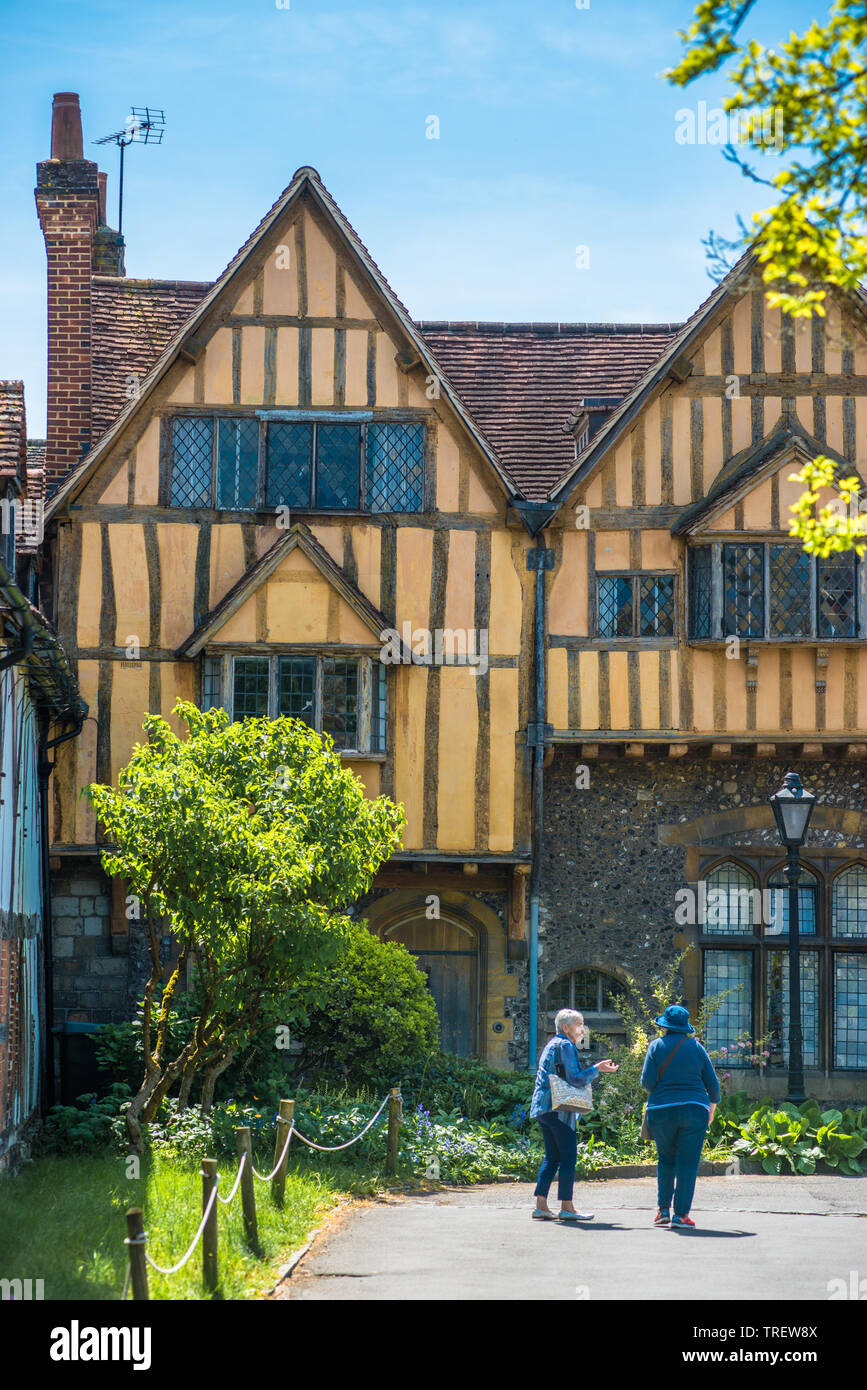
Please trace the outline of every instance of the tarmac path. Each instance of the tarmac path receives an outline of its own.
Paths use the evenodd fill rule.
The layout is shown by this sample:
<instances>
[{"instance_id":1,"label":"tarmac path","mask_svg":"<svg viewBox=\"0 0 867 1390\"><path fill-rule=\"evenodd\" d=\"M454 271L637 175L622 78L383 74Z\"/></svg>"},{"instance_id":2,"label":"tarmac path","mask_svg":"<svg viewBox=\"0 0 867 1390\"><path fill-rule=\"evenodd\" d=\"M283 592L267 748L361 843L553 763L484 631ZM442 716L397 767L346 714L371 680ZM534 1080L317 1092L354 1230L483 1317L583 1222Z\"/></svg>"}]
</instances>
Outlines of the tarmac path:
<instances>
[{"instance_id":1,"label":"tarmac path","mask_svg":"<svg viewBox=\"0 0 867 1390\"><path fill-rule=\"evenodd\" d=\"M575 1206L596 1213L596 1219L577 1228L531 1221L532 1185L526 1183L453 1189L353 1204L328 1223L291 1275L278 1286L273 1298L325 1300L526 1300L570 1297L597 1300L662 1300L682 1298L748 1300L776 1299L826 1301L833 1295L867 1298L867 1174L860 1177L700 1177L693 1212L696 1231L659 1230L651 1225L656 1206L654 1178L598 1179L576 1185Z\"/></svg>"}]
</instances>

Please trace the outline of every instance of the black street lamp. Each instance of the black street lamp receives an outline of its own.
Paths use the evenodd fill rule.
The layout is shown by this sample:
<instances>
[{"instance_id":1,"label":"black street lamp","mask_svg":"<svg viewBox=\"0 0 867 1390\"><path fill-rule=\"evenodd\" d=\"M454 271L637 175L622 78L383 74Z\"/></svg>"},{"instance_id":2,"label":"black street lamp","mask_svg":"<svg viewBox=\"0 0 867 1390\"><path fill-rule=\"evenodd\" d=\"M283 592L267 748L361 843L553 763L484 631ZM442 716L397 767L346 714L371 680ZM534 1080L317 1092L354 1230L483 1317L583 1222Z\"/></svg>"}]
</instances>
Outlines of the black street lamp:
<instances>
[{"instance_id":1,"label":"black street lamp","mask_svg":"<svg viewBox=\"0 0 867 1390\"><path fill-rule=\"evenodd\" d=\"M788 1101L797 1105L805 1100L803 1065L803 1034L801 1013L799 916L798 883L800 876L800 849L804 842L816 797L805 790L797 773L790 772L785 775L783 787L770 798L779 834L787 852L786 876L788 881L789 921L789 1036Z\"/></svg>"}]
</instances>

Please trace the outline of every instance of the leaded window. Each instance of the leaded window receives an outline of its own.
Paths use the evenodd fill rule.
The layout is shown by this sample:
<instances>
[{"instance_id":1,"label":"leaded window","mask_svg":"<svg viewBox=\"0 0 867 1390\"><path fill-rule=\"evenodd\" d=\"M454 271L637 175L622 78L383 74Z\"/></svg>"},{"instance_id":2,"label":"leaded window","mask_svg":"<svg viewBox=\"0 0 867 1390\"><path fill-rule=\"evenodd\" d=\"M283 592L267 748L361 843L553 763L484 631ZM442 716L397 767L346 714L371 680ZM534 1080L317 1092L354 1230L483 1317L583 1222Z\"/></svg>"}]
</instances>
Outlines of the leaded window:
<instances>
[{"instance_id":1,"label":"leaded window","mask_svg":"<svg viewBox=\"0 0 867 1390\"><path fill-rule=\"evenodd\" d=\"M540 1028L550 1034L557 1013L560 1009L569 1008L581 1012L589 1029L586 1038L586 1050L592 1053L596 1049L595 1037L597 1033L603 1036L619 1035L624 1032L622 1019L618 1011L617 999L625 993L625 986L614 977L601 970L587 968L568 972L550 983L545 991Z\"/></svg>"},{"instance_id":2,"label":"leaded window","mask_svg":"<svg viewBox=\"0 0 867 1390\"><path fill-rule=\"evenodd\" d=\"M837 876L832 886L832 932L835 937L850 938L867 938L867 867L859 865L846 870Z\"/></svg>"},{"instance_id":3,"label":"leaded window","mask_svg":"<svg viewBox=\"0 0 867 1390\"><path fill-rule=\"evenodd\" d=\"M768 884L770 895L770 920L766 919L765 923L768 934L788 935L790 915L788 879L781 868L770 877ZM815 936L817 931L818 880L815 875L802 867L798 883L798 936Z\"/></svg>"},{"instance_id":4,"label":"leaded window","mask_svg":"<svg viewBox=\"0 0 867 1390\"><path fill-rule=\"evenodd\" d=\"M718 1050L726 1046L726 1065L746 1065L759 1038L765 1040L766 1064L773 1069L787 1066L789 1049L789 892L784 869L762 849L743 850L755 874L734 861L707 864L699 882L698 941L704 962L704 996L726 995L707 1028L707 1046ZM867 864L855 862L842 869L836 852L814 851L815 868L802 863L798 891L801 997L804 1064L809 1069L867 1070ZM740 1045L745 1037L753 1041L750 1049ZM715 895L722 887L724 896L717 902Z\"/></svg>"},{"instance_id":5,"label":"leaded window","mask_svg":"<svg viewBox=\"0 0 867 1390\"><path fill-rule=\"evenodd\" d=\"M751 545L725 545L723 549L724 589L724 616L725 634L746 637L756 637L764 635L764 578L763 563L764 547Z\"/></svg>"},{"instance_id":6,"label":"leaded window","mask_svg":"<svg viewBox=\"0 0 867 1390\"><path fill-rule=\"evenodd\" d=\"M213 421L206 417L183 417L172 420L172 445L173 457L171 505L197 507L210 505L212 481Z\"/></svg>"},{"instance_id":7,"label":"leaded window","mask_svg":"<svg viewBox=\"0 0 867 1390\"><path fill-rule=\"evenodd\" d=\"M202 708L225 707L233 719L291 717L299 719L318 732L328 733L339 751L362 754L383 753L387 742L386 669L380 661L367 655L335 656L331 654L305 652L256 655L204 656L202 670Z\"/></svg>"},{"instance_id":8,"label":"leaded window","mask_svg":"<svg viewBox=\"0 0 867 1390\"><path fill-rule=\"evenodd\" d=\"M421 425L394 425L386 423L373 423L367 426L366 449L367 489L367 505L372 512L413 512L421 509L424 447L424 431Z\"/></svg>"},{"instance_id":9,"label":"leaded window","mask_svg":"<svg viewBox=\"0 0 867 1390\"><path fill-rule=\"evenodd\" d=\"M219 418L218 424L217 469L217 507L231 510L252 510L256 508L258 493L258 459L259 437L258 422L254 419L242 417L238 418Z\"/></svg>"},{"instance_id":10,"label":"leaded window","mask_svg":"<svg viewBox=\"0 0 867 1390\"><path fill-rule=\"evenodd\" d=\"M786 544L769 546L769 630L771 636L801 638L810 636L812 628L811 599L811 584L812 559L800 547Z\"/></svg>"},{"instance_id":11,"label":"leaded window","mask_svg":"<svg viewBox=\"0 0 867 1390\"><path fill-rule=\"evenodd\" d=\"M771 1054L770 1065L787 1065L789 1057L789 963L787 951L773 950L766 953L766 1030ZM819 965L817 952L802 952L800 960L800 992L803 1041L803 1064L808 1067L820 1067L819 1036Z\"/></svg>"},{"instance_id":12,"label":"leaded window","mask_svg":"<svg viewBox=\"0 0 867 1390\"><path fill-rule=\"evenodd\" d=\"M719 640L732 636L772 641L827 640L854 638L859 632L858 611L857 558L849 553L822 558L807 555L797 543L700 544L689 548L687 561L689 638L694 641Z\"/></svg>"},{"instance_id":13,"label":"leaded window","mask_svg":"<svg viewBox=\"0 0 867 1390\"><path fill-rule=\"evenodd\" d=\"M735 935L752 935L761 921L761 894L750 874L735 863L727 862L720 865L707 874L704 881L706 892L704 900L704 929L706 934Z\"/></svg>"},{"instance_id":14,"label":"leaded window","mask_svg":"<svg viewBox=\"0 0 867 1390\"><path fill-rule=\"evenodd\" d=\"M416 512L423 508L425 429L419 422L374 420L364 412L347 412L353 419L321 419L312 414L289 420L260 419L258 415L175 417L171 423L171 503L180 506L212 506L226 510L272 510L280 506L298 510Z\"/></svg>"},{"instance_id":15,"label":"leaded window","mask_svg":"<svg viewBox=\"0 0 867 1390\"><path fill-rule=\"evenodd\" d=\"M833 1050L835 1068L850 1070L867 1069L867 954L839 954L835 956L834 1026Z\"/></svg>"},{"instance_id":16,"label":"leaded window","mask_svg":"<svg viewBox=\"0 0 867 1390\"><path fill-rule=\"evenodd\" d=\"M673 638L675 627L675 592L674 575L632 574L628 575L602 575L597 577L597 627L599 638Z\"/></svg>"},{"instance_id":17,"label":"leaded window","mask_svg":"<svg viewBox=\"0 0 867 1390\"><path fill-rule=\"evenodd\" d=\"M705 997L717 995L725 996L708 1021L705 1041L709 1050L729 1049L731 1054L728 1065L745 1065L743 1058L737 1056L737 1043L741 1035L751 1030L752 1010L752 952L744 950L729 950L707 949L703 952Z\"/></svg>"}]
</instances>

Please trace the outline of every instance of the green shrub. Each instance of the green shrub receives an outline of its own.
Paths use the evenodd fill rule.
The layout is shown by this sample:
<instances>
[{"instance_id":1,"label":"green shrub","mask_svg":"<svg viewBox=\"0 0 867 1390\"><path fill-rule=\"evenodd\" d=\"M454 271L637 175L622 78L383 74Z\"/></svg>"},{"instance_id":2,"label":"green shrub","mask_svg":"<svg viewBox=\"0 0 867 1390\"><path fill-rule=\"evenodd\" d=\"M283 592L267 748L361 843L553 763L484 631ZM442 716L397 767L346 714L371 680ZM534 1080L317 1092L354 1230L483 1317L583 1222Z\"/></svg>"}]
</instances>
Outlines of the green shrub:
<instances>
[{"instance_id":1,"label":"green shrub","mask_svg":"<svg viewBox=\"0 0 867 1390\"><path fill-rule=\"evenodd\" d=\"M38 1152L56 1155L96 1153L120 1145L123 1128L122 1107L129 1102L132 1093L129 1085L114 1083L106 1096L98 1098L94 1092L80 1096L73 1106L54 1106L49 1110L39 1134Z\"/></svg>"},{"instance_id":2,"label":"green shrub","mask_svg":"<svg viewBox=\"0 0 867 1390\"><path fill-rule=\"evenodd\" d=\"M368 1087L380 1093L400 1081L407 1070L422 1062L437 1046L439 1026L435 1006L424 977L410 951L396 943L379 941L361 922L351 928L337 963L327 968L313 968L289 998L294 1011L305 1010L306 1022L301 1027L302 1058L299 1066L306 1080L340 1082L352 1088Z\"/></svg>"},{"instance_id":3,"label":"green shrub","mask_svg":"<svg viewBox=\"0 0 867 1390\"><path fill-rule=\"evenodd\" d=\"M780 1174L785 1163L793 1173L808 1174L815 1172L817 1163L822 1162L845 1173L856 1174L861 1172L860 1156L867 1147L867 1106L856 1112L849 1108L841 1112L835 1109L821 1110L817 1101L811 1098L799 1106L766 1098L757 1104L743 1092L725 1098L718 1108L710 1129L711 1137L730 1142L732 1151L748 1162L757 1163L769 1174Z\"/></svg>"}]
</instances>

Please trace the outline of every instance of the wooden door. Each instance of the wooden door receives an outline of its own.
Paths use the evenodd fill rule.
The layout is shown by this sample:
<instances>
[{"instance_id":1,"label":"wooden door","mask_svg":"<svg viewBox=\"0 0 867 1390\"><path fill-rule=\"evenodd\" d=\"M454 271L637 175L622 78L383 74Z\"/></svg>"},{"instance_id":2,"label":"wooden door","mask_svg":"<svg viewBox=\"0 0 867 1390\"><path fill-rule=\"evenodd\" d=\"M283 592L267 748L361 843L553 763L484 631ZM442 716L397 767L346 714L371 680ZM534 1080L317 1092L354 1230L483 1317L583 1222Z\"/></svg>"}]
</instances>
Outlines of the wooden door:
<instances>
[{"instance_id":1,"label":"wooden door","mask_svg":"<svg viewBox=\"0 0 867 1390\"><path fill-rule=\"evenodd\" d=\"M402 943L416 957L419 967L425 974L439 1017L442 1050L464 1056L475 1055L477 1050L478 972L478 947L474 934L465 926L441 920L429 921L422 917L412 919L386 931L386 938Z\"/></svg>"}]
</instances>

